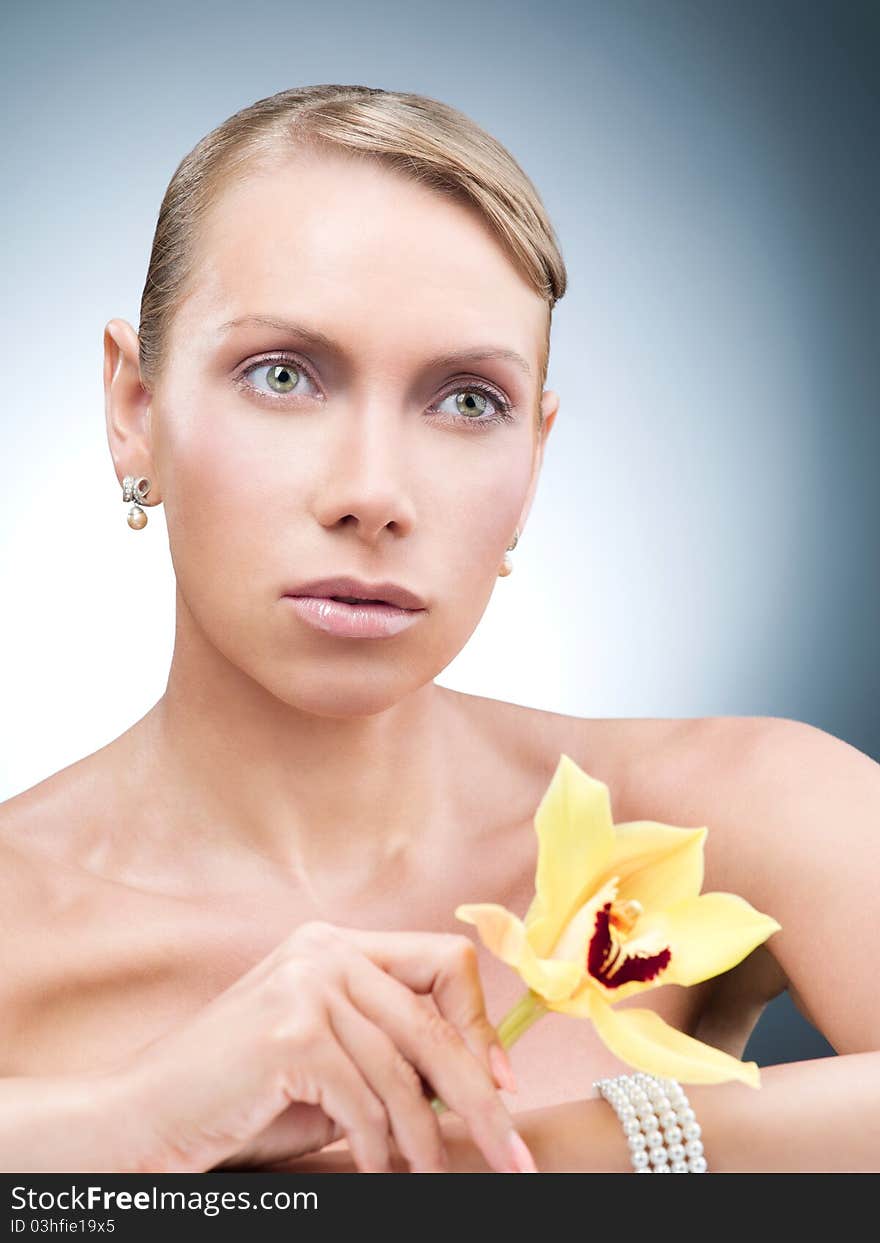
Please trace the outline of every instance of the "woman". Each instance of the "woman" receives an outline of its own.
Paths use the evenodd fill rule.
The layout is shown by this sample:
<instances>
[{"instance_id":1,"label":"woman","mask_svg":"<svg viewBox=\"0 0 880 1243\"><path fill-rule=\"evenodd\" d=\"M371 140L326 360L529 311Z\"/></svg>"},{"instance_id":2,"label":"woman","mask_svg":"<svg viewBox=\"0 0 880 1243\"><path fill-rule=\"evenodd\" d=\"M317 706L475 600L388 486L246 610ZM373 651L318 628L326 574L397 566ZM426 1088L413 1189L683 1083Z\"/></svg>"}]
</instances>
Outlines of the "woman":
<instances>
[{"instance_id":1,"label":"woman","mask_svg":"<svg viewBox=\"0 0 880 1243\"><path fill-rule=\"evenodd\" d=\"M620 1063L587 1025L548 1014L513 1051L516 1079L492 1047L496 1022L522 991L519 980L471 940L452 913L460 902L493 900L522 911L535 881L534 811L563 750L609 786L616 818L710 825L704 889L732 890L780 920L784 931L729 973L693 988L659 987L646 1002L671 1025L739 1056L765 1002L786 986L844 1057L766 1070L760 1094L738 1083L690 1089L713 1169L866 1168L873 1150L848 1124L866 1089L877 1098L880 1014L864 967L850 957L853 923L876 933L876 908L858 852L877 849L878 765L837 739L793 722L761 719L613 720L576 718L453 692L433 683L471 635L525 526L560 400L545 388L552 307L565 290L564 264L536 190L506 150L460 113L431 99L359 87L315 86L283 92L239 112L200 142L176 170L161 207L137 332L116 318L104 330L108 440L132 528L163 502L177 584L176 640L165 695L120 738L0 806L4 931L0 1167L35 1170L203 1170L212 1168L531 1169L551 1170L629 1169L626 1144L614 1114L589 1086ZM820 894L829 923L819 942L810 902ZM839 836L832 855L822 830L833 811ZM452 1109L438 1118L427 1103L435 1090ZM792 864L782 846L797 831L801 847Z\"/></svg>"}]
</instances>

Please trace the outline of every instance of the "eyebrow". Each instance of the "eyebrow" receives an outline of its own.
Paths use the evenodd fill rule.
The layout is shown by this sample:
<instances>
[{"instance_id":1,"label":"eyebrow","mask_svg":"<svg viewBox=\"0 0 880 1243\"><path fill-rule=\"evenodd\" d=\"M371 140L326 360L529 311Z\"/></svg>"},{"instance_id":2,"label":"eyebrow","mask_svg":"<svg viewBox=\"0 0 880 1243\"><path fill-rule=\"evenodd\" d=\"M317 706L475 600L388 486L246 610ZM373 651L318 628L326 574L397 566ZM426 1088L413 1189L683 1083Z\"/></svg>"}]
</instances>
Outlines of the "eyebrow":
<instances>
[{"instance_id":1,"label":"eyebrow","mask_svg":"<svg viewBox=\"0 0 880 1243\"><path fill-rule=\"evenodd\" d=\"M255 325L273 328L297 336L317 348L338 354L344 354L342 346L320 331L288 320L263 315L249 314L225 322L218 327L218 335L225 335L234 328L244 325ZM515 363L528 377L532 376L532 370L526 359L514 350L505 347L485 346L453 352L436 357L428 361L426 368L440 368L489 359L500 359Z\"/></svg>"}]
</instances>

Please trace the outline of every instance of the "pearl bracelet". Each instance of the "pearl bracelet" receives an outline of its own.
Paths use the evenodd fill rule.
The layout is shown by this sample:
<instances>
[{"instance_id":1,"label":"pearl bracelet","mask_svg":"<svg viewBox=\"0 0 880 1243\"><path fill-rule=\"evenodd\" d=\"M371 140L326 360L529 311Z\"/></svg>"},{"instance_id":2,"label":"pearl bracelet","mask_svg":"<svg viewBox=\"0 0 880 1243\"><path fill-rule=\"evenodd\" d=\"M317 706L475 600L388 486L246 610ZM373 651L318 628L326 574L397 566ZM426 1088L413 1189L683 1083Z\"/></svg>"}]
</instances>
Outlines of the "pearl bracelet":
<instances>
[{"instance_id":1,"label":"pearl bracelet","mask_svg":"<svg viewBox=\"0 0 880 1243\"><path fill-rule=\"evenodd\" d=\"M634 1172L641 1173L701 1173L709 1172L701 1138L701 1129L684 1091L676 1080L639 1073L595 1081L593 1086L616 1112L626 1136Z\"/></svg>"}]
</instances>

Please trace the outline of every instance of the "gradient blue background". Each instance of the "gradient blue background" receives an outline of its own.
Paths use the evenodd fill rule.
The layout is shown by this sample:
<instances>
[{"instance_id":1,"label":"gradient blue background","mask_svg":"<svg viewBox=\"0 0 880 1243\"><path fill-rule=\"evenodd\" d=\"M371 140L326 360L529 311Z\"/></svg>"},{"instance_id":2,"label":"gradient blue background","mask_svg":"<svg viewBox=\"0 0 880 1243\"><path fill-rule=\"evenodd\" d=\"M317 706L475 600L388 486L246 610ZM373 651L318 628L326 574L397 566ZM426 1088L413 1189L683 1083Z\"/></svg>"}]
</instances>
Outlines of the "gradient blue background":
<instances>
[{"instance_id":1,"label":"gradient blue background","mask_svg":"<svg viewBox=\"0 0 880 1243\"><path fill-rule=\"evenodd\" d=\"M175 165L202 135L238 108L294 84L356 82L423 93L459 106L505 143L535 182L557 227L571 288L555 312L549 383L563 398L537 498L513 562L470 644L437 681L468 691L585 716L773 715L809 721L880 759L877 536L880 525L878 186L878 5L867 1L637 0L566 3L280 3L75 3L6 5L2 19L3 161L3 414L0 429L0 567L2 571L0 800L26 788L119 735L163 693L173 635L173 582L160 509L137 536L127 528L104 432L100 345L105 321L119 315L135 324L158 205ZM768 1008L744 1054L764 1065L834 1052L783 996Z\"/></svg>"}]
</instances>

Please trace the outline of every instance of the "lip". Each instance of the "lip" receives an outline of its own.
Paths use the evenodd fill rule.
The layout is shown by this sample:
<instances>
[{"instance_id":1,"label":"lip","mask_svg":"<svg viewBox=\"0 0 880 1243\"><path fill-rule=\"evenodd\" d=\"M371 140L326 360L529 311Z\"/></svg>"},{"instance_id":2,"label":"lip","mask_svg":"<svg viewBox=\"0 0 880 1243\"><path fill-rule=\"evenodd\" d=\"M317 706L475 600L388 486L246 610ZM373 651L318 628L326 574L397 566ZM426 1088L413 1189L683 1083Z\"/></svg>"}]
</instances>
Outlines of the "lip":
<instances>
[{"instance_id":1,"label":"lip","mask_svg":"<svg viewBox=\"0 0 880 1243\"><path fill-rule=\"evenodd\" d=\"M370 584L347 575L314 580L289 589L284 596L300 618L315 629L343 638L387 638L400 633L414 624L427 611L424 603L415 593L388 581ZM358 597L371 603L351 604L332 599L332 595Z\"/></svg>"},{"instance_id":2,"label":"lip","mask_svg":"<svg viewBox=\"0 0 880 1243\"><path fill-rule=\"evenodd\" d=\"M349 576L336 576L312 580L286 589L283 595L291 597L308 597L328 599L334 596L349 596L371 601L381 601L405 610L422 610L426 607L424 601L415 593L397 584L387 581L370 584Z\"/></svg>"},{"instance_id":3,"label":"lip","mask_svg":"<svg viewBox=\"0 0 880 1243\"><path fill-rule=\"evenodd\" d=\"M301 619L316 629L339 637L357 639L374 639L391 637L414 625L427 611L423 609L405 609L383 602L359 605L354 605L322 597L297 595L284 597Z\"/></svg>"}]
</instances>

